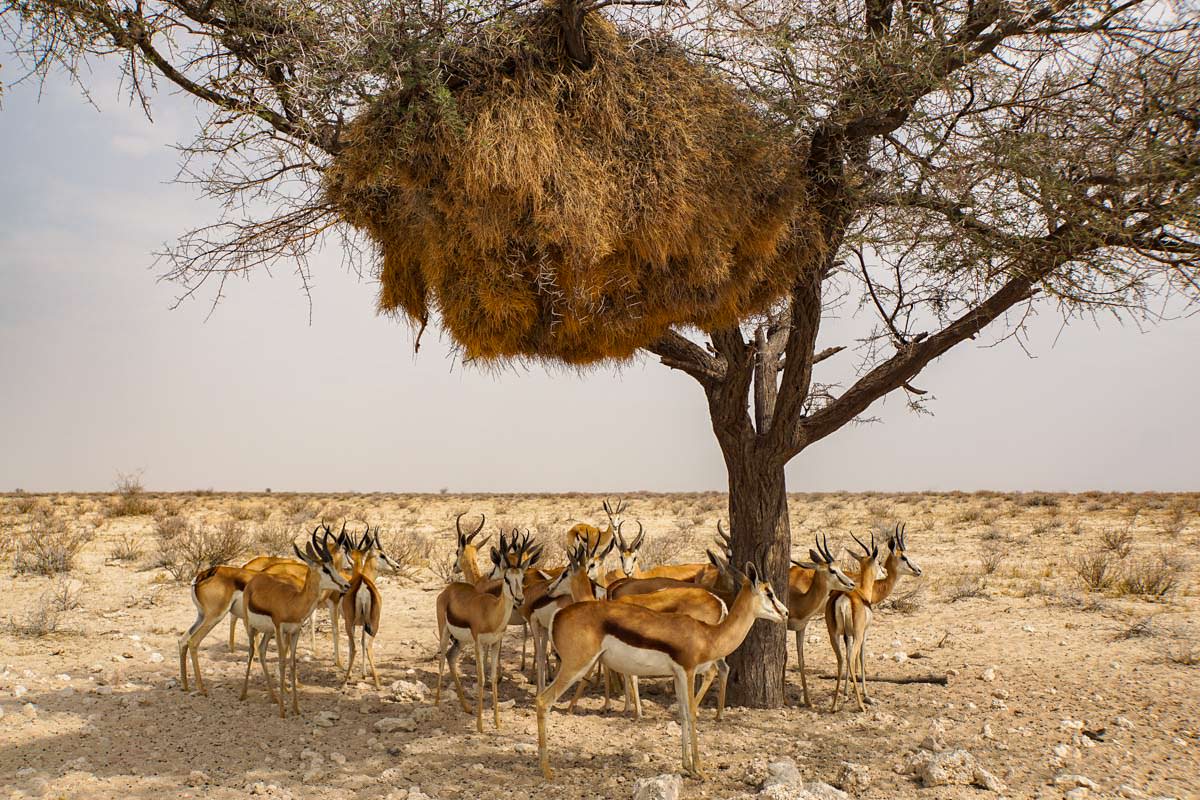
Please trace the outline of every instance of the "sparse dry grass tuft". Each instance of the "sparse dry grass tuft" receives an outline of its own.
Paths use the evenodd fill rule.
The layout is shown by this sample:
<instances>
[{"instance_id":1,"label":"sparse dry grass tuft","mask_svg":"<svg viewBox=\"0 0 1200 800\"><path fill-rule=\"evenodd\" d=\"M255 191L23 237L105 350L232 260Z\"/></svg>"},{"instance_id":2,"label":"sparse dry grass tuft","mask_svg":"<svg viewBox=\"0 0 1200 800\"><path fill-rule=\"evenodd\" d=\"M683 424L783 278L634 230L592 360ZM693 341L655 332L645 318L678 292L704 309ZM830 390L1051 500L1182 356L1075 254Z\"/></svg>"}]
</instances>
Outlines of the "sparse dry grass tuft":
<instances>
[{"instance_id":1,"label":"sparse dry grass tuft","mask_svg":"<svg viewBox=\"0 0 1200 800\"><path fill-rule=\"evenodd\" d=\"M960 578L958 582L952 586L947 595L947 602L952 603L967 599L988 597L987 588L988 584L986 578L980 575L967 575Z\"/></svg>"},{"instance_id":2,"label":"sparse dry grass tuft","mask_svg":"<svg viewBox=\"0 0 1200 800\"><path fill-rule=\"evenodd\" d=\"M988 544L980 548L980 554L981 570L983 575L994 575L1006 557L1006 553L1002 547L992 544Z\"/></svg>"},{"instance_id":3,"label":"sparse dry grass tuft","mask_svg":"<svg viewBox=\"0 0 1200 800\"><path fill-rule=\"evenodd\" d=\"M13 635L23 638L41 638L56 632L60 629L63 614L79 606L79 588L69 580L61 578L50 585L39 597L30 610L20 617L10 616L8 626Z\"/></svg>"},{"instance_id":4,"label":"sparse dry grass tuft","mask_svg":"<svg viewBox=\"0 0 1200 800\"><path fill-rule=\"evenodd\" d=\"M143 552L141 538L134 533L126 531L119 535L109 550L109 560L120 562L133 562L138 560Z\"/></svg>"},{"instance_id":5,"label":"sparse dry grass tuft","mask_svg":"<svg viewBox=\"0 0 1200 800\"><path fill-rule=\"evenodd\" d=\"M1160 551L1152 556L1128 560L1120 578L1115 587L1118 594L1138 596L1153 599L1160 599L1171 593L1178 587L1179 579L1183 566L1181 559L1164 551Z\"/></svg>"},{"instance_id":6,"label":"sparse dry grass tuft","mask_svg":"<svg viewBox=\"0 0 1200 800\"><path fill-rule=\"evenodd\" d=\"M1118 576L1115 560L1111 553L1100 551L1086 551L1076 554L1070 566L1090 591L1103 591L1109 589L1116 583Z\"/></svg>"},{"instance_id":7,"label":"sparse dry grass tuft","mask_svg":"<svg viewBox=\"0 0 1200 800\"><path fill-rule=\"evenodd\" d=\"M1132 552L1133 541L1132 533L1128 528L1122 529L1105 528L1100 535L1100 544L1103 549L1113 553L1116 557L1124 559Z\"/></svg>"}]
</instances>

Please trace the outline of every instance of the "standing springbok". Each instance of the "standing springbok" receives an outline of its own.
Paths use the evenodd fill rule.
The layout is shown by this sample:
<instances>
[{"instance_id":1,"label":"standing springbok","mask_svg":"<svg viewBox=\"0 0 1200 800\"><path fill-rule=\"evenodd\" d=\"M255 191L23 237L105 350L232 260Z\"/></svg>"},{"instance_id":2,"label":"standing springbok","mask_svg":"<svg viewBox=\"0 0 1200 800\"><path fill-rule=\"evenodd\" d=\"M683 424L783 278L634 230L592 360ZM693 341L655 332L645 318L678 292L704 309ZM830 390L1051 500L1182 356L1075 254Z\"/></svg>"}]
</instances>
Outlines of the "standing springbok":
<instances>
[{"instance_id":1,"label":"standing springbok","mask_svg":"<svg viewBox=\"0 0 1200 800\"><path fill-rule=\"evenodd\" d=\"M559 697L599 661L617 672L646 676L674 676L680 717L683 770L694 776L704 778L695 725L696 715L695 675L739 647L756 619L785 622L788 610L776 597L768 581L760 579L756 566L747 562L745 574L735 572L742 584L730 611L721 622L712 626L682 614L661 613L625 603L598 602L574 604L560 611L553 623L552 639L562 662L553 683L536 696L540 765L546 780L553 780L546 743L546 714Z\"/></svg>"},{"instance_id":2,"label":"standing springbok","mask_svg":"<svg viewBox=\"0 0 1200 800\"><path fill-rule=\"evenodd\" d=\"M302 563L289 558L260 555L242 565L242 569L258 572L267 572L283 577L289 577L301 584L306 570ZM328 549L331 540L336 543L336 549L331 551L335 555L337 568L344 572L350 570L349 542L344 521L342 529L336 538L327 524L321 523L316 530L322 531L322 541ZM335 656L335 665L341 666L337 630L337 609L334 596L330 593L323 593L317 606L329 608L332 634L332 646ZM236 627L241 615L240 594L231 608L228 647L231 652L236 649ZM317 649L316 640L317 618L315 614L310 618L311 650L315 654Z\"/></svg>"},{"instance_id":3,"label":"standing springbok","mask_svg":"<svg viewBox=\"0 0 1200 800\"><path fill-rule=\"evenodd\" d=\"M787 603L789 614L787 628L795 632L796 651L802 686L803 703L810 708L811 704L806 678L804 650L806 628L810 620L824 609L831 589L851 590L855 588L854 582L836 566L834 557L829 550L826 536L823 544L819 538L816 542L816 548L808 550L812 562L801 562L793 560L793 567L789 570Z\"/></svg>"},{"instance_id":4,"label":"standing springbok","mask_svg":"<svg viewBox=\"0 0 1200 800\"><path fill-rule=\"evenodd\" d=\"M921 577L922 569L908 557L906 550L906 525L898 523L888 539L889 552L883 564L886 575L883 580L878 581L874 584L871 600L872 607L889 597L901 577L906 576ZM864 701L869 704L874 702L867 690L865 648L860 650L859 673Z\"/></svg>"},{"instance_id":5,"label":"standing springbok","mask_svg":"<svg viewBox=\"0 0 1200 800\"><path fill-rule=\"evenodd\" d=\"M854 685L855 694L861 711L866 711L856 674L856 662L861 661L861 653L873 614L871 607L875 582L884 577L883 567L879 562L879 550L872 533L870 548L851 533L855 541L863 549L863 555L856 557L859 564L859 578L855 588L847 592L832 592L825 606L825 619L829 637L837 659L837 676L831 711L836 712L839 691L843 681L843 655L841 649L843 642L846 650L845 671L848 678L846 697L848 703L850 683Z\"/></svg>"},{"instance_id":6,"label":"standing springbok","mask_svg":"<svg viewBox=\"0 0 1200 800\"><path fill-rule=\"evenodd\" d=\"M597 599L598 587L595 581L603 555L589 552L585 543L579 542L568 554L568 564L565 570L555 577L525 589L525 598L519 610L527 620L534 643L534 654L537 692L544 689L549 668L549 633L554 615L571 603Z\"/></svg>"},{"instance_id":7,"label":"standing springbok","mask_svg":"<svg viewBox=\"0 0 1200 800\"><path fill-rule=\"evenodd\" d=\"M373 533L369 527L357 544L353 545L351 551L352 566L349 588L341 597L341 608L349 643L349 656L343 683L349 682L356 655L355 630L362 627L362 647L364 652L363 675L365 679L368 663L376 689L381 687L373 656L373 645L375 637L378 633L382 604L381 596L375 584L376 560L381 558L393 571L400 567L384 551L380 542L378 528Z\"/></svg>"},{"instance_id":8,"label":"standing springbok","mask_svg":"<svg viewBox=\"0 0 1200 800\"><path fill-rule=\"evenodd\" d=\"M302 625L313 611L323 591L345 592L350 585L335 567L333 555L323 543L319 543L314 533L303 554L293 543L294 552L308 568L303 585L298 589L291 581L265 573L258 573L248 581L242 593L242 617L249 636L249 649L246 671L240 699L244 700L247 693L249 676L255 653L255 636L260 632L263 636L257 652L269 690L274 698L274 690L265 661L266 646L272 637L276 639L279 665L280 691L278 697L280 716L285 718L286 668L289 657L291 664L293 712L299 716L296 670L296 649Z\"/></svg>"},{"instance_id":9,"label":"standing springbok","mask_svg":"<svg viewBox=\"0 0 1200 800\"><path fill-rule=\"evenodd\" d=\"M440 704L443 667L448 666L464 711L470 713L457 668L457 661L462 643L474 642L477 679L477 706L476 713L477 731L483 732L482 715L485 689L484 680L484 647L490 654L494 725L500 727L498 692L499 646L514 608L523 602L524 569L532 566L541 553L528 551L517 542L518 534L514 529L513 544L517 546L515 559L510 558L510 542L502 531L498 549L491 549L492 564L502 567L502 588L498 597L482 591L470 584L458 582L449 584L438 596L436 605L439 642L439 672L434 704Z\"/></svg>"},{"instance_id":10,"label":"standing springbok","mask_svg":"<svg viewBox=\"0 0 1200 800\"><path fill-rule=\"evenodd\" d=\"M476 541L486 522L486 515L482 514L478 527L469 533L465 533L461 526L461 520L466 512L462 512L456 517L457 543L456 555L453 567L453 575L460 575L463 582L475 584L484 579L484 575L480 572L477 562L477 554L479 549L485 546L492 534L489 534L480 540Z\"/></svg>"}]
</instances>

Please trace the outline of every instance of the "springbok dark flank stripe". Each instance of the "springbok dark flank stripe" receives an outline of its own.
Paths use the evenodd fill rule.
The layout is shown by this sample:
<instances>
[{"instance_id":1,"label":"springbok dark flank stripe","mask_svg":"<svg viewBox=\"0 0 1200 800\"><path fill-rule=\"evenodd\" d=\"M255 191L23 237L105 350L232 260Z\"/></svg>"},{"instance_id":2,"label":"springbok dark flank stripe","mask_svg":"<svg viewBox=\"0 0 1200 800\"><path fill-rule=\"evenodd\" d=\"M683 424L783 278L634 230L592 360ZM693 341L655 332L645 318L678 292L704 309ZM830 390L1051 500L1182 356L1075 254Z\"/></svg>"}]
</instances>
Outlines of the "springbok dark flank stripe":
<instances>
[{"instance_id":1,"label":"springbok dark flank stripe","mask_svg":"<svg viewBox=\"0 0 1200 800\"><path fill-rule=\"evenodd\" d=\"M673 644L624 626L618 620L607 618L603 621L602 634L614 637L625 644L636 648L659 651L665 654L677 663L681 663L682 653Z\"/></svg>"}]
</instances>

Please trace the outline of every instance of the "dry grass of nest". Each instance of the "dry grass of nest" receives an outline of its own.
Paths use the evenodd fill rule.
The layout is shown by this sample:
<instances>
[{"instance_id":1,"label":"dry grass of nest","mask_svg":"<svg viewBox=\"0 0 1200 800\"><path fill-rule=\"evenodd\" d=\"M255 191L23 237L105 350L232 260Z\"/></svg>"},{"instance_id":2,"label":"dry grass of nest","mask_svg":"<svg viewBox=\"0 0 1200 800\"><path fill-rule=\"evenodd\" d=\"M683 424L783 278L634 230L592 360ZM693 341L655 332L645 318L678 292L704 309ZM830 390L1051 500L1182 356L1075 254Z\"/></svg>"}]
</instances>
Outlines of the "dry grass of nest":
<instances>
[{"instance_id":1,"label":"dry grass of nest","mask_svg":"<svg viewBox=\"0 0 1200 800\"><path fill-rule=\"evenodd\" d=\"M380 306L425 324L433 310L468 357L483 360L516 357L557 360L579 365L628 357L676 324L718 329L766 308L793 285L802 269L821 255L791 146L723 80L664 40L629 40L598 15L589 16L584 28L596 64L589 70L576 69L563 54L557 13L549 9L492 27L481 44L453 56L444 87L389 92L350 127L346 147L326 174L328 197L348 222L368 232L383 252Z\"/></svg>"}]
</instances>

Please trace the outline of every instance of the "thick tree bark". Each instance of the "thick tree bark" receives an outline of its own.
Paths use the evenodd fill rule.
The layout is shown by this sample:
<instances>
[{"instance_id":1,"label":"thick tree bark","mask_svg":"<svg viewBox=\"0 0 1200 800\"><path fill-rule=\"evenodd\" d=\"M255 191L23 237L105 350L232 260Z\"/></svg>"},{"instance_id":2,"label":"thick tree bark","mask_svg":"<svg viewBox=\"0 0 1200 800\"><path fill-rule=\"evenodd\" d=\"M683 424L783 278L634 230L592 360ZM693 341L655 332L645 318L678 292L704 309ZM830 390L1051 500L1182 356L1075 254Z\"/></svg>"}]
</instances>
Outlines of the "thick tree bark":
<instances>
[{"instance_id":1,"label":"thick tree bark","mask_svg":"<svg viewBox=\"0 0 1200 800\"><path fill-rule=\"evenodd\" d=\"M729 481L730 518L734 564L742 569L749 560L768 574L779 597L786 597L786 583L790 552L790 532L783 465L771 462L757 447L738 453L726 453ZM760 620L754 625L742 646L726 659L731 667L729 703L758 708L778 708L784 703L783 676L786 660L786 630L784 625Z\"/></svg>"}]
</instances>

